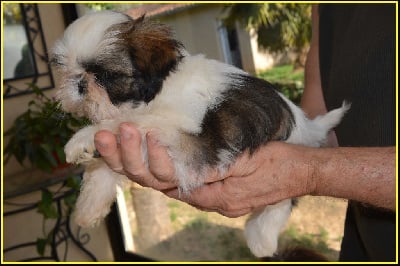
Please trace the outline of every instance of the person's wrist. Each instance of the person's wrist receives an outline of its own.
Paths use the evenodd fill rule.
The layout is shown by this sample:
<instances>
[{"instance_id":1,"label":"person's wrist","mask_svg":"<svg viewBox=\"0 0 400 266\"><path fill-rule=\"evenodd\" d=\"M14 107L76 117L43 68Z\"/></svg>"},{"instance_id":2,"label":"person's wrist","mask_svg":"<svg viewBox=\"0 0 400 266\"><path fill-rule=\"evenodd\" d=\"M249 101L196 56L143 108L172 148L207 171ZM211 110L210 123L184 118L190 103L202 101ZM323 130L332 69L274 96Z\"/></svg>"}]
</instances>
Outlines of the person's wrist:
<instances>
[{"instance_id":1,"label":"person's wrist","mask_svg":"<svg viewBox=\"0 0 400 266\"><path fill-rule=\"evenodd\" d=\"M294 151L295 155L298 161L298 168L294 170L293 177L299 179L298 181L302 183L298 185L299 190L296 192L297 196L311 195L315 195L318 193L319 173L319 162L317 154L317 149L300 145L294 145Z\"/></svg>"},{"instance_id":2,"label":"person's wrist","mask_svg":"<svg viewBox=\"0 0 400 266\"><path fill-rule=\"evenodd\" d=\"M311 195L317 196L321 193L320 189L321 179L321 174L322 176L321 169L325 162L324 163L323 153L324 148L307 148L306 157L308 161L308 168L306 180L307 180L307 190L306 194Z\"/></svg>"},{"instance_id":3,"label":"person's wrist","mask_svg":"<svg viewBox=\"0 0 400 266\"><path fill-rule=\"evenodd\" d=\"M307 195L312 195L317 193L318 175L318 166L319 162L315 156L315 148L307 147L302 145L292 144L281 142L274 143L280 147L276 150L280 152L280 159L285 167L281 170L286 172L287 184L285 188L286 192L284 193L288 197L295 197Z\"/></svg>"}]
</instances>

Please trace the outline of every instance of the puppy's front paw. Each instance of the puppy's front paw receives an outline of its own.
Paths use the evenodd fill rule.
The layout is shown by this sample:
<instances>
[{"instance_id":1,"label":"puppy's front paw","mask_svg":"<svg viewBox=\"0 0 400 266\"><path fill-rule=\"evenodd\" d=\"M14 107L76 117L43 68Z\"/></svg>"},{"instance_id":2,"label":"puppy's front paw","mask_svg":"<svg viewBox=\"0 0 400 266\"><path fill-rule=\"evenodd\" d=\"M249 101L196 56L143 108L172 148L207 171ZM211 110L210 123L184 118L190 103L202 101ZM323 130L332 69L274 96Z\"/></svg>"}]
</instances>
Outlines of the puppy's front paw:
<instances>
[{"instance_id":1,"label":"puppy's front paw","mask_svg":"<svg viewBox=\"0 0 400 266\"><path fill-rule=\"evenodd\" d=\"M96 157L97 152L95 148L94 142L94 138L95 130L91 127L87 127L77 132L68 142L65 146L64 149L66 157L66 162L71 163L78 164L87 162L91 160Z\"/></svg>"}]
</instances>

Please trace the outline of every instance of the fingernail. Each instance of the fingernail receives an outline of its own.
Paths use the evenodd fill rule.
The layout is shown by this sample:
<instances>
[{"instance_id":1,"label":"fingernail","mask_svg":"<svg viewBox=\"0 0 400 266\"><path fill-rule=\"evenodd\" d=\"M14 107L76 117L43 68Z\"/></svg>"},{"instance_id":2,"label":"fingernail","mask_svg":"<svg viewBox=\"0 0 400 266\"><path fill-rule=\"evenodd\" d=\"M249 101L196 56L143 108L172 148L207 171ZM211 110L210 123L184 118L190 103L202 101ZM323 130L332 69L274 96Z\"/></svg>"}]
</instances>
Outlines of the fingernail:
<instances>
[{"instance_id":1,"label":"fingernail","mask_svg":"<svg viewBox=\"0 0 400 266\"><path fill-rule=\"evenodd\" d=\"M132 138L132 134L126 129L123 127L121 127L121 138L126 139L124 140L128 140Z\"/></svg>"},{"instance_id":2,"label":"fingernail","mask_svg":"<svg viewBox=\"0 0 400 266\"><path fill-rule=\"evenodd\" d=\"M155 135L155 133L150 131L150 132L147 133L147 141L152 144L157 145L158 143L158 141Z\"/></svg>"},{"instance_id":3,"label":"fingernail","mask_svg":"<svg viewBox=\"0 0 400 266\"><path fill-rule=\"evenodd\" d=\"M100 147L101 148L107 148L108 146L108 144L95 139L95 142L96 146Z\"/></svg>"}]
</instances>

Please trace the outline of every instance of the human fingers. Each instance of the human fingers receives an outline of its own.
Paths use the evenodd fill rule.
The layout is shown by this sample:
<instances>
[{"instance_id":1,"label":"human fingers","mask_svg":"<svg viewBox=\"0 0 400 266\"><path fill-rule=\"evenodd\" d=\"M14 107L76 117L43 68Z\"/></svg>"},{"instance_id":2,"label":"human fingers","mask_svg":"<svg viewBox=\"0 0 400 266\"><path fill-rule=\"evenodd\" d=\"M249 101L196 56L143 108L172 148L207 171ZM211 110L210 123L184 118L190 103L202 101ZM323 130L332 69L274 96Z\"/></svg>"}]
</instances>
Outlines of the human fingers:
<instances>
[{"instance_id":1,"label":"human fingers","mask_svg":"<svg viewBox=\"0 0 400 266\"><path fill-rule=\"evenodd\" d=\"M148 158L149 170L158 181L163 184L163 189L168 188L172 188L177 186L177 180L175 177L175 168L168 153L166 148L159 144L156 134L153 132L149 132L147 135L147 142Z\"/></svg>"},{"instance_id":2,"label":"human fingers","mask_svg":"<svg viewBox=\"0 0 400 266\"><path fill-rule=\"evenodd\" d=\"M251 156L247 150L243 154L239 155L239 157L231 164L226 169L221 171L221 169L217 168L212 168L208 170L206 180L205 178L204 183L212 183L223 180L229 177L236 176L245 176L253 174L257 170L258 166L255 162L251 160Z\"/></svg>"},{"instance_id":3,"label":"human fingers","mask_svg":"<svg viewBox=\"0 0 400 266\"><path fill-rule=\"evenodd\" d=\"M124 170L128 178L137 183L143 186L147 187L151 186L152 180L154 178L148 170L143 160L142 149L142 140L141 134L138 130L133 124L129 123L122 123L119 128L120 130L120 147L121 159Z\"/></svg>"},{"instance_id":4,"label":"human fingers","mask_svg":"<svg viewBox=\"0 0 400 266\"><path fill-rule=\"evenodd\" d=\"M120 149L122 162L124 170L128 178L137 183L143 186L153 188L157 190L168 189L166 188L176 187L176 184L171 182L166 182L158 179L150 172L148 167L144 161L145 159L153 161L150 163L153 167L158 157L154 155L153 148L160 149L159 147L153 147L157 144L150 144L150 151L148 148L148 154L151 154L152 158L144 158L142 147L142 136L138 129L131 123L122 123L120 126L120 139L121 145ZM157 154L157 150L155 153Z\"/></svg>"},{"instance_id":5,"label":"human fingers","mask_svg":"<svg viewBox=\"0 0 400 266\"><path fill-rule=\"evenodd\" d=\"M217 212L227 217L231 217L232 218L242 216L249 213L253 210L253 207L246 204L242 204L225 196L227 194L223 192L223 182L218 181L210 184L207 184L190 192L190 194L183 194L177 189L163 191L166 195L170 197L184 202L202 211Z\"/></svg>"},{"instance_id":6,"label":"human fingers","mask_svg":"<svg viewBox=\"0 0 400 266\"><path fill-rule=\"evenodd\" d=\"M112 132L105 130L101 130L96 133L94 139L96 150L101 154L102 158L109 167L113 170L121 174L124 174L121 158L116 137Z\"/></svg>"}]
</instances>

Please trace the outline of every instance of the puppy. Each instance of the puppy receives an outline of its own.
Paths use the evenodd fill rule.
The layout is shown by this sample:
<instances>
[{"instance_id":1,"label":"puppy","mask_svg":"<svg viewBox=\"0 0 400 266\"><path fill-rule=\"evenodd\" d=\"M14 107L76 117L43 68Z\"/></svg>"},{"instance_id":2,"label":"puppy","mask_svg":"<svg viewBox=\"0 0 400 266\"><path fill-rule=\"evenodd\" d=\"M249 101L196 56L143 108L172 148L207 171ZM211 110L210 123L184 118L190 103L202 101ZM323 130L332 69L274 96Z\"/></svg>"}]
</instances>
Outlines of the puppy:
<instances>
[{"instance_id":1,"label":"puppy","mask_svg":"<svg viewBox=\"0 0 400 266\"><path fill-rule=\"evenodd\" d=\"M173 38L171 31L167 26L140 18L135 20L124 14L110 11L103 11L81 17L69 26L53 49L52 60L59 68L63 78L62 85L56 94L63 110L91 119L93 124L78 131L65 146L66 157L68 162L86 165L82 186L75 210L76 222L83 227L92 226L106 216L116 195L116 186L124 183L127 178L114 172L99 158L95 158L94 136L97 131L106 129L118 134L117 129L120 122L131 121L137 126L144 137L149 130L157 130L160 143L166 146L175 166L176 177L183 194L189 194L192 189L201 186L209 169L218 169L221 176L240 153L247 151L252 152L269 141L275 140L317 147L324 143L328 132L339 123L343 115L349 108L348 104L310 121L300 109L268 83L230 65L206 58L202 55L189 55L181 43ZM249 248L258 257L271 256L276 251L279 232L288 219L291 209L291 199L269 206L252 216L246 225L245 232ZM146 142L143 136L143 161L147 162Z\"/></svg>"}]
</instances>

